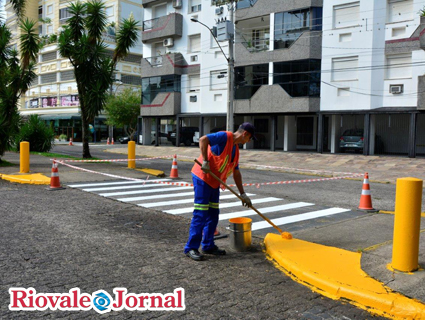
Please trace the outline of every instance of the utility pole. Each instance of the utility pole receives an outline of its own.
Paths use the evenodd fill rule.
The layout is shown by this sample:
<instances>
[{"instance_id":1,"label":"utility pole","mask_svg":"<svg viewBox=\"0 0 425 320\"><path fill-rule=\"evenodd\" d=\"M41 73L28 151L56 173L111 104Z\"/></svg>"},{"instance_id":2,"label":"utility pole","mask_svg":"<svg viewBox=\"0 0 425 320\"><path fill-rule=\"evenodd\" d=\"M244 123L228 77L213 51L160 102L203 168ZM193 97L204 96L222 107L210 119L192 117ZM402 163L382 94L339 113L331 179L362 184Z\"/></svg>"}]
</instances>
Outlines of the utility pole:
<instances>
[{"instance_id":1,"label":"utility pole","mask_svg":"<svg viewBox=\"0 0 425 320\"><path fill-rule=\"evenodd\" d=\"M231 34L229 34L228 45L229 49L228 54L229 55L228 60L228 98L227 117L226 130L234 133L234 32ZM234 25L234 7L236 2L231 1L229 7L228 5L229 10L230 20L231 25Z\"/></svg>"}]
</instances>

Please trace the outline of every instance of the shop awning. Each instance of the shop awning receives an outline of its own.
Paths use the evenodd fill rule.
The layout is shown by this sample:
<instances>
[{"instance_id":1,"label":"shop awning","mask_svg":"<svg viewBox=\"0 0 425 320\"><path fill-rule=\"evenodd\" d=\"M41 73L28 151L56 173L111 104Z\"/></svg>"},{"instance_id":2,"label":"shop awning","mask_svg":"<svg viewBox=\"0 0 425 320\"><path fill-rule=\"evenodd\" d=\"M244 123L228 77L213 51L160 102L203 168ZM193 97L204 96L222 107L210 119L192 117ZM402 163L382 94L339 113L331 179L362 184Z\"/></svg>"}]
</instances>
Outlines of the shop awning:
<instances>
[{"instance_id":1,"label":"shop awning","mask_svg":"<svg viewBox=\"0 0 425 320\"><path fill-rule=\"evenodd\" d=\"M70 119L68 120L75 119L80 119L81 117L82 116L78 113L74 113L72 114L49 114L39 115L40 119L45 120L55 120Z\"/></svg>"}]
</instances>

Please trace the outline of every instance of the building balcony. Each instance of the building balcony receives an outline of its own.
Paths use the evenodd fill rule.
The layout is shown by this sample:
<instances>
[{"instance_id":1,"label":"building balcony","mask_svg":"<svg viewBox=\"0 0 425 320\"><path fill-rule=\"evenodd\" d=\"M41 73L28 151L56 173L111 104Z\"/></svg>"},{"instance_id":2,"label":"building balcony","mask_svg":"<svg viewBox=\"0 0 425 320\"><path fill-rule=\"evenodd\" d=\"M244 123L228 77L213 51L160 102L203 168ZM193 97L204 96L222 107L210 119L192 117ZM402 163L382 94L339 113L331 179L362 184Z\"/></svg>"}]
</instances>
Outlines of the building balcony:
<instances>
[{"instance_id":1,"label":"building balcony","mask_svg":"<svg viewBox=\"0 0 425 320\"><path fill-rule=\"evenodd\" d=\"M141 69L143 70L143 76L144 78L148 77L168 75L177 74L177 75L188 74L199 74L200 70L200 64L192 65L188 65L185 59L181 53L170 53L165 55L142 59Z\"/></svg>"},{"instance_id":2,"label":"building balcony","mask_svg":"<svg viewBox=\"0 0 425 320\"><path fill-rule=\"evenodd\" d=\"M158 4L164 1L160 0L142 0L141 3L142 1L142 5L145 9L146 8L153 5Z\"/></svg>"},{"instance_id":3,"label":"building balcony","mask_svg":"<svg viewBox=\"0 0 425 320\"><path fill-rule=\"evenodd\" d=\"M234 109L235 114L257 114L280 113L297 113L318 112L320 107L320 97L292 97L279 85L262 85L250 99L238 99L234 100L235 104Z\"/></svg>"},{"instance_id":4,"label":"building balcony","mask_svg":"<svg viewBox=\"0 0 425 320\"><path fill-rule=\"evenodd\" d=\"M183 22L183 16L178 13L172 13L161 17L149 20L145 20L143 23L142 40L143 43L149 43L160 39L171 38L182 38Z\"/></svg>"},{"instance_id":5,"label":"building balcony","mask_svg":"<svg viewBox=\"0 0 425 320\"><path fill-rule=\"evenodd\" d=\"M243 41L235 43L235 54L238 58L235 62L235 66L241 66L273 62L309 59L321 59L321 50L322 35L321 31L304 31L301 35L290 47L281 49L269 50L270 45L268 39L258 39L254 42Z\"/></svg>"},{"instance_id":6,"label":"building balcony","mask_svg":"<svg viewBox=\"0 0 425 320\"><path fill-rule=\"evenodd\" d=\"M181 92L162 92L157 94L157 95L150 105L141 105L141 111L140 116L174 116L181 113Z\"/></svg>"}]
</instances>

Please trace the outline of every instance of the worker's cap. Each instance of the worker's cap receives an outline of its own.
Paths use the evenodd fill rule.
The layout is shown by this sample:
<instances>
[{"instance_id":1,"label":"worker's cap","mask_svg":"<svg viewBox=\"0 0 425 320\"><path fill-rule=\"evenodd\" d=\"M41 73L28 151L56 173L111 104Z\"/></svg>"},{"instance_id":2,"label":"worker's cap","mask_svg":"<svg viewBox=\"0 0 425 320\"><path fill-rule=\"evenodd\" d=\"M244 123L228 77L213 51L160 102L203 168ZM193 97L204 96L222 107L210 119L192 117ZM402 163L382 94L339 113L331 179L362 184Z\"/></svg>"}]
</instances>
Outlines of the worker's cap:
<instances>
[{"instance_id":1,"label":"worker's cap","mask_svg":"<svg viewBox=\"0 0 425 320\"><path fill-rule=\"evenodd\" d=\"M255 140L256 141L257 139L255 135L255 128L252 124L248 122L245 122L240 125L239 129L242 129L250 133L251 135L251 140Z\"/></svg>"}]
</instances>

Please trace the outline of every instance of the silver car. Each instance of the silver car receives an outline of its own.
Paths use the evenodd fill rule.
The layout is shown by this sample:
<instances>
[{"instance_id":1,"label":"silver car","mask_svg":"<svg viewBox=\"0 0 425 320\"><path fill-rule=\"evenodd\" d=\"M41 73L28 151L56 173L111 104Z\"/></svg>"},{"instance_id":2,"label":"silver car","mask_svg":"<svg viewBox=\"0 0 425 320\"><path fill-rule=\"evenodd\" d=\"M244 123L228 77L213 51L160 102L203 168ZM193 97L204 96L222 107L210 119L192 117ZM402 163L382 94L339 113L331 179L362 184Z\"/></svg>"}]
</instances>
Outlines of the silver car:
<instances>
[{"instance_id":1,"label":"silver car","mask_svg":"<svg viewBox=\"0 0 425 320\"><path fill-rule=\"evenodd\" d=\"M340 150L343 154L346 150L352 150L361 152L363 151L364 141L364 133L363 129L351 129L344 131L344 132L340 139Z\"/></svg>"}]
</instances>

